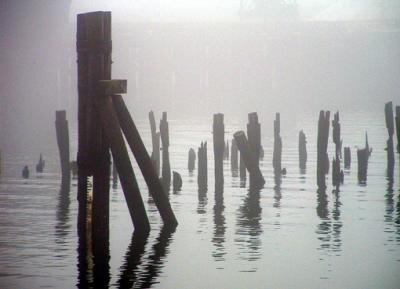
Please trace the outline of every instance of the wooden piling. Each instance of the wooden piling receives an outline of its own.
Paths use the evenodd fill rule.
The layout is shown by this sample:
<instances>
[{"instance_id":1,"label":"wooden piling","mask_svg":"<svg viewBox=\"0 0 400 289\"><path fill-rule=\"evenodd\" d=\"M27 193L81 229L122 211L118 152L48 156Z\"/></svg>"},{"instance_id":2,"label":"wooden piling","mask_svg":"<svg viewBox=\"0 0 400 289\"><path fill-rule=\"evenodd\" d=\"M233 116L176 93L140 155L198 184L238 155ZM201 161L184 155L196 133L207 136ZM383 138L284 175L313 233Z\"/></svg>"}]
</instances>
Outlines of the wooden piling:
<instances>
[{"instance_id":1,"label":"wooden piling","mask_svg":"<svg viewBox=\"0 0 400 289\"><path fill-rule=\"evenodd\" d=\"M365 148L357 150L358 170L358 182L361 184L366 184L367 179L367 175L368 165L369 158L372 152L372 150L369 146L368 141L368 136L366 132L365 139Z\"/></svg>"},{"instance_id":2,"label":"wooden piling","mask_svg":"<svg viewBox=\"0 0 400 289\"><path fill-rule=\"evenodd\" d=\"M224 135L225 131L224 124L224 115L220 113L214 114L213 121L213 138L214 156L215 178L215 185L216 191L221 191L219 190L223 185L224 181L223 170L223 161L225 145Z\"/></svg>"},{"instance_id":3,"label":"wooden piling","mask_svg":"<svg viewBox=\"0 0 400 289\"><path fill-rule=\"evenodd\" d=\"M327 152L328 143L329 135L330 115L330 111L326 111L321 110L320 112L318 126L317 152L317 183L319 188L324 190L326 187L325 177L329 170L329 158Z\"/></svg>"},{"instance_id":4,"label":"wooden piling","mask_svg":"<svg viewBox=\"0 0 400 289\"><path fill-rule=\"evenodd\" d=\"M162 147L162 181L164 186L169 189L171 182L171 173L169 157L169 125L167 119L167 112L163 112L161 121L160 122L160 131Z\"/></svg>"},{"instance_id":5,"label":"wooden piling","mask_svg":"<svg viewBox=\"0 0 400 289\"><path fill-rule=\"evenodd\" d=\"M338 192L342 177L341 176L342 173L340 169L340 160L338 156L337 154L333 159L332 162L332 184Z\"/></svg>"},{"instance_id":6,"label":"wooden piling","mask_svg":"<svg viewBox=\"0 0 400 289\"><path fill-rule=\"evenodd\" d=\"M233 139L232 138L231 145L231 152L230 156L231 162L231 169L233 170L237 170L238 168L238 149L236 143L237 142Z\"/></svg>"},{"instance_id":7,"label":"wooden piling","mask_svg":"<svg viewBox=\"0 0 400 289\"><path fill-rule=\"evenodd\" d=\"M120 180L121 186L123 190L128 206L132 221L136 230L146 232L150 230L150 226L139 189L124 140L119 124L118 118L116 114L111 96L104 96L99 97L96 101L95 104L100 116L101 123L103 127L106 138L112 153L113 159L115 163Z\"/></svg>"},{"instance_id":8,"label":"wooden piling","mask_svg":"<svg viewBox=\"0 0 400 289\"><path fill-rule=\"evenodd\" d=\"M229 160L229 143L227 140L226 143L224 150L224 157L222 157L226 160Z\"/></svg>"},{"instance_id":9,"label":"wooden piling","mask_svg":"<svg viewBox=\"0 0 400 289\"><path fill-rule=\"evenodd\" d=\"M69 137L68 122L66 118L66 110L56 111L56 118L55 125L56 129L57 141L58 146L61 166L62 180L62 188L69 187L70 183L70 156L69 141Z\"/></svg>"},{"instance_id":10,"label":"wooden piling","mask_svg":"<svg viewBox=\"0 0 400 289\"><path fill-rule=\"evenodd\" d=\"M182 178L180 174L178 172L174 171L173 172L173 191L176 192L181 190L182 186Z\"/></svg>"},{"instance_id":11,"label":"wooden piling","mask_svg":"<svg viewBox=\"0 0 400 289\"><path fill-rule=\"evenodd\" d=\"M341 134L341 127L339 117L339 111L338 111L334 114L334 118L332 121L332 133L333 141L335 145L335 155L339 157L340 158L342 158L342 154L341 149L342 145Z\"/></svg>"},{"instance_id":12,"label":"wooden piling","mask_svg":"<svg viewBox=\"0 0 400 289\"><path fill-rule=\"evenodd\" d=\"M155 112L151 111L149 113L149 118L151 130L152 142L152 148L151 159L155 168L155 170L158 177L160 174L160 135L161 134L156 131L156 124L155 120L154 113Z\"/></svg>"},{"instance_id":13,"label":"wooden piling","mask_svg":"<svg viewBox=\"0 0 400 289\"><path fill-rule=\"evenodd\" d=\"M241 153L239 151L239 176L241 181L245 181L247 177L246 168L243 158Z\"/></svg>"},{"instance_id":14,"label":"wooden piling","mask_svg":"<svg viewBox=\"0 0 400 289\"><path fill-rule=\"evenodd\" d=\"M385 116L386 126L388 133L389 138L388 136L386 151L387 149L387 174L389 178L393 178L394 166L395 162L394 149L394 144L393 139L395 124L394 125L393 109L392 102L389 102L385 104Z\"/></svg>"},{"instance_id":15,"label":"wooden piling","mask_svg":"<svg viewBox=\"0 0 400 289\"><path fill-rule=\"evenodd\" d=\"M307 150L306 146L307 142L306 140L306 136L303 131L302 129L299 133L298 149L299 157L299 168L303 170L307 169L306 168L307 158Z\"/></svg>"},{"instance_id":16,"label":"wooden piling","mask_svg":"<svg viewBox=\"0 0 400 289\"><path fill-rule=\"evenodd\" d=\"M234 137L244 163L251 176L252 182L250 185L254 187L260 187L264 185L265 181L262 175L256 159L258 159L251 149L248 141L244 132L239 130L238 132L234 133Z\"/></svg>"},{"instance_id":17,"label":"wooden piling","mask_svg":"<svg viewBox=\"0 0 400 289\"><path fill-rule=\"evenodd\" d=\"M207 160L207 142L202 142L199 148L198 149L198 183L199 191L203 191L203 192L207 190L208 175Z\"/></svg>"},{"instance_id":18,"label":"wooden piling","mask_svg":"<svg viewBox=\"0 0 400 289\"><path fill-rule=\"evenodd\" d=\"M274 141L273 160L273 164L274 172L276 176L280 176L282 172L281 162L282 152L282 141L280 135L280 113L276 113L276 118L274 121Z\"/></svg>"},{"instance_id":19,"label":"wooden piling","mask_svg":"<svg viewBox=\"0 0 400 289\"><path fill-rule=\"evenodd\" d=\"M188 168L189 172L192 172L195 168L196 153L195 152L193 148L190 148L188 154Z\"/></svg>"},{"instance_id":20,"label":"wooden piling","mask_svg":"<svg viewBox=\"0 0 400 289\"><path fill-rule=\"evenodd\" d=\"M126 139L144 177L146 183L149 189L149 191L159 211L165 225L172 226L176 226L178 223L173 212L166 193L159 179L149 155L146 149L135 124L121 96L115 94L112 98L113 104L121 127ZM167 140L164 140L166 149L168 146L168 122L166 125L166 136ZM168 157L168 148L167 150L167 159ZM168 168L169 166L169 159L168 161Z\"/></svg>"},{"instance_id":21,"label":"wooden piling","mask_svg":"<svg viewBox=\"0 0 400 289\"><path fill-rule=\"evenodd\" d=\"M98 119L98 115L94 108L94 103L97 96L98 82L101 80L111 79L111 12L90 12L92 13L79 14L77 18L77 32L78 80L78 155L77 159L78 167L78 200L79 204L78 213L78 229L86 229L87 207L87 184L89 176L93 176L93 231L103 234L108 234L108 208L110 168L110 156L101 125Z\"/></svg>"},{"instance_id":22,"label":"wooden piling","mask_svg":"<svg viewBox=\"0 0 400 289\"><path fill-rule=\"evenodd\" d=\"M350 147L344 147L344 165L345 169L349 169L351 165L351 151Z\"/></svg>"},{"instance_id":23,"label":"wooden piling","mask_svg":"<svg viewBox=\"0 0 400 289\"><path fill-rule=\"evenodd\" d=\"M396 118L395 116L396 122L396 126L397 142L397 152L400 153L400 106L396 106Z\"/></svg>"},{"instance_id":24,"label":"wooden piling","mask_svg":"<svg viewBox=\"0 0 400 289\"><path fill-rule=\"evenodd\" d=\"M261 129L260 124L258 121L258 116L256 112L253 112L248 114L247 135L250 148L255 157L255 166L259 166L260 153L261 141ZM252 178L252 175L249 176L250 182L250 187L253 182Z\"/></svg>"}]
</instances>

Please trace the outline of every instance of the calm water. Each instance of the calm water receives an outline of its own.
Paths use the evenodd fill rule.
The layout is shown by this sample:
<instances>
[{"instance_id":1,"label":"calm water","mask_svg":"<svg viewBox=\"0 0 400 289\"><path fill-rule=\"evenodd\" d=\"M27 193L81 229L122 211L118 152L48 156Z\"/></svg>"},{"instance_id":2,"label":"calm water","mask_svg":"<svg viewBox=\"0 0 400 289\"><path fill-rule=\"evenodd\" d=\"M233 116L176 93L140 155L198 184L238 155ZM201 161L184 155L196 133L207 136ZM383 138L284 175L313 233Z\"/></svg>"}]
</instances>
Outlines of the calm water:
<instances>
[{"instance_id":1,"label":"calm water","mask_svg":"<svg viewBox=\"0 0 400 289\"><path fill-rule=\"evenodd\" d=\"M400 288L400 216L398 155L396 155L395 181L391 185L386 176L386 153L384 149L387 137L382 109L381 113L341 113L343 145L352 147L352 168L345 171L345 182L339 193L332 193L330 175L326 193L318 194L316 184L316 136L318 112L290 120L282 113L281 133L283 142L282 165L288 172L279 188L275 187L272 166L272 126L274 115L262 116L269 121L262 123L262 141L266 156L261 162L261 168L266 180L266 186L251 199L247 188L242 187L238 177L232 177L229 161L224 161L225 188L223 201L214 199L212 136L212 114L208 119L170 120L171 168L181 173L183 180L183 190L169 196L179 224L175 232L161 230L160 218L153 204L145 202L152 227L150 235L145 241L132 235L133 229L120 185L111 191L110 236L109 287L116 288L129 286L159 288ZM74 288L80 282L79 275L92 278L90 272L82 272L78 257L76 181L72 182L70 196L61 197L58 152L54 140L56 136L50 136L52 140L45 143L41 149L46 160L45 174L36 174L33 169L40 151L29 152L25 155L11 153L3 157L3 173L0 180L0 288ZM197 148L202 140L209 140L209 191L199 196L197 188L197 169L191 175L187 170L187 154L190 147ZM368 129L370 144L374 149L370 159L367 186L359 186L357 180L356 145L364 146L364 131ZM306 173L301 173L298 168L297 138L299 129L304 129L308 142L308 160ZM226 138L230 140L234 131L244 129L247 115L243 115L241 121L226 119ZM146 144L150 145L150 134L147 119L137 123ZM31 178L25 181L19 177L24 164L30 164ZM144 199L148 199L148 191L134 163ZM71 125L72 153L76 153L76 132ZM330 134L330 158L334 148Z\"/></svg>"}]
</instances>

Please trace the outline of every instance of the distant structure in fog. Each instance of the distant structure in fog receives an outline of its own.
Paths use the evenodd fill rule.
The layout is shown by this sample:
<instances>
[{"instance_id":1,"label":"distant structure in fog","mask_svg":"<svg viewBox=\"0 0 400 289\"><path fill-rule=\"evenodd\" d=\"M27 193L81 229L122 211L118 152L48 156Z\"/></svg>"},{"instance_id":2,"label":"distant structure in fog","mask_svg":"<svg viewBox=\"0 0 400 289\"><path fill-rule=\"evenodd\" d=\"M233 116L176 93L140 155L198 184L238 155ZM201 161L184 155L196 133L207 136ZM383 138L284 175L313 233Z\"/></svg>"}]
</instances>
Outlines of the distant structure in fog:
<instances>
[{"instance_id":1,"label":"distant structure in fog","mask_svg":"<svg viewBox=\"0 0 400 289\"><path fill-rule=\"evenodd\" d=\"M250 18L273 19L298 19L298 6L296 0L241 0L240 5L239 16L242 18Z\"/></svg>"}]
</instances>

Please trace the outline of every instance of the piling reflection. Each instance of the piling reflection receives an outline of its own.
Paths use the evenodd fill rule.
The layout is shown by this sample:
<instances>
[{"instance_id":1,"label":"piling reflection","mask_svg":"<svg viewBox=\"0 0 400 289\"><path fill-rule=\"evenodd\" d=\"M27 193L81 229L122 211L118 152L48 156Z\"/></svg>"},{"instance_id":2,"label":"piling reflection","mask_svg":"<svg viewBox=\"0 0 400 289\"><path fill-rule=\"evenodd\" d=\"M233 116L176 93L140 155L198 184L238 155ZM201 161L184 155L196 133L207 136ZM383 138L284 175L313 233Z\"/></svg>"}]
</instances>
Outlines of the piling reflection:
<instances>
[{"instance_id":1,"label":"piling reflection","mask_svg":"<svg viewBox=\"0 0 400 289\"><path fill-rule=\"evenodd\" d=\"M240 257L249 261L253 261L258 260L261 256L261 243L260 236L263 232L261 224L261 215L262 209L260 205L260 189L250 189L245 199L243 205L239 209L237 213L237 226L236 233L238 237L235 242L240 248L242 252Z\"/></svg>"},{"instance_id":2,"label":"piling reflection","mask_svg":"<svg viewBox=\"0 0 400 289\"><path fill-rule=\"evenodd\" d=\"M118 288L132 288L136 285L138 278L138 268L142 261L142 257L145 251L145 247L147 243L149 234L138 233L134 231L132 235L131 242L126 253L124 263L121 268L120 278L118 281Z\"/></svg>"},{"instance_id":3,"label":"piling reflection","mask_svg":"<svg viewBox=\"0 0 400 289\"><path fill-rule=\"evenodd\" d=\"M329 217L328 202L328 198L325 189L317 189L317 207L316 209L317 215L321 220L317 227L316 233L318 238L321 242L320 249L328 251L330 249L331 231L331 221Z\"/></svg>"},{"instance_id":4,"label":"piling reflection","mask_svg":"<svg viewBox=\"0 0 400 289\"><path fill-rule=\"evenodd\" d=\"M151 288L152 285L156 283L156 279L160 273L164 265L163 264L168 252L168 247L172 239L172 236L175 231L176 227L174 226L170 227L166 226L163 226L157 239L155 243L152 248L153 253L147 258L148 265L145 267L143 275L140 279L141 279L140 288Z\"/></svg>"},{"instance_id":5,"label":"piling reflection","mask_svg":"<svg viewBox=\"0 0 400 289\"><path fill-rule=\"evenodd\" d=\"M333 242L332 247L333 245L333 251L338 252L340 252L342 243L341 237L342 229L343 225L341 219L341 213L340 209L342 204L340 200L340 192L337 190L333 190L332 193L334 197L334 200L332 212L332 232Z\"/></svg>"},{"instance_id":6,"label":"piling reflection","mask_svg":"<svg viewBox=\"0 0 400 289\"><path fill-rule=\"evenodd\" d=\"M206 212L205 208L207 204L207 190L201 189L199 189L198 192L198 202L197 213L200 214L205 214Z\"/></svg>"},{"instance_id":7,"label":"piling reflection","mask_svg":"<svg viewBox=\"0 0 400 289\"><path fill-rule=\"evenodd\" d=\"M212 254L216 262L217 261L225 261L224 257L226 253L224 245L225 241L225 232L226 230L225 217L223 213L225 208L224 201L223 192L216 192L215 195L214 216L213 221L214 219L214 230L213 235L212 242L215 248Z\"/></svg>"},{"instance_id":8,"label":"piling reflection","mask_svg":"<svg viewBox=\"0 0 400 289\"><path fill-rule=\"evenodd\" d=\"M69 213L70 199L69 192L70 194L70 189L69 185L65 184L61 186L59 194L59 199L57 207L56 217L57 221L55 228L56 244L62 244L66 243L66 239L68 235L71 226L69 223Z\"/></svg>"}]
</instances>

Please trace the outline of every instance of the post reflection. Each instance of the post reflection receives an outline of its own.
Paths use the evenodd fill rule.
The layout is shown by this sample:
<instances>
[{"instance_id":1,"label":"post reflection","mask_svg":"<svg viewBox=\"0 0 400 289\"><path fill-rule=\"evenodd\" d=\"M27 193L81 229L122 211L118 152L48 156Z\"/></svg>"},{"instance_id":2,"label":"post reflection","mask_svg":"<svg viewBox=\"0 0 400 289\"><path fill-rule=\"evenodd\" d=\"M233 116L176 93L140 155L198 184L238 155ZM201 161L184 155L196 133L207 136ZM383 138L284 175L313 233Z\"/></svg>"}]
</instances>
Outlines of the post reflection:
<instances>
[{"instance_id":1,"label":"post reflection","mask_svg":"<svg viewBox=\"0 0 400 289\"><path fill-rule=\"evenodd\" d=\"M198 202L197 213L200 214L205 214L206 212L205 207L206 209L207 201L207 190L201 189L199 189L198 192Z\"/></svg>"},{"instance_id":2,"label":"post reflection","mask_svg":"<svg viewBox=\"0 0 400 289\"><path fill-rule=\"evenodd\" d=\"M136 285L138 278L138 274L137 270L142 261L142 257L145 251L145 247L147 243L149 234L136 233L135 230L132 235L131 242L126 253L124 263L120 270L121 271L120 278L118 281L118 288L132 288Z\"/></svg>"},{"instance_id":3,"label":"post reflection","mask_svg":"<svg viewBox=\"0 0 400 289\"><path fill-rule=\"evenodd\" d=\"M64 244L68 235L71 226L69 223L69 214L70 198L69 194L70 192L70 188L69 184L67 185L65 184L61 186L59 194L59 198L56 215L57 222L55 226L55 232L56 240L55 240L57 244Z\"/></svg>"},{"instance_id":4,"label":"post reflection","mask_svg":"<svg viewBox=\"0 0 400 289\"><path fill-rule=\"evenodd\" d=\"M240 247L245 254L241 254L243 259L250 261L258 260L261 256L261 243L260 236L263 232L261 224L261 215L262 209L260 205L260 193L261 189L257 188L252 188L254 189L250 189L244 201L243 205L239 207L237 214L237 227L236 234L239 236L236 240L236 244Z\"/></svg>"},{"instance_id":5,"label":"post reflection","mask_svg":"<svg viewBox=\"0 0 400 289\"><path fill-rule=\"evenodd\" d=\"M341 252L341 248L342 242L341 237L342 229L343 225L341 219L341 213L340 209L342 204L340 200L340 192L336 190L333 190L332 193L334 197L334 202L332 212L332 218L333 222L332 227L333 247L333 251L337 252Z\"/></svg>"},{"instance_id":6,"label":"post reflection","mask_svg":"<svg viewBox=\"0 0 400 289\"><path fill-rule=\"evenodd\" d=\"M317 215L321 220L317 227L316 234L317 232L317 237L321 242L320 249L329 251L330 247L331 234L331 221L329 217L328 202L328 198L325 189L317 189L317 207L316 209Z\"/></svg>"},{"instance_id":7,"label":"post reflection","mask_svg":"<svg viewBox=\"0 0 400 289\"><path fill-rule=\"evenodd\" d=\"M226 253L224 248L226 227L225 222L225 217L223 213L225 208L224 203L223 192L215 192L214 219L214 230L213 235L212 242L215 248L214 252L212 254L216 262L217 261L225 261L224 257Z\"/></svg>"}]
</instances>

